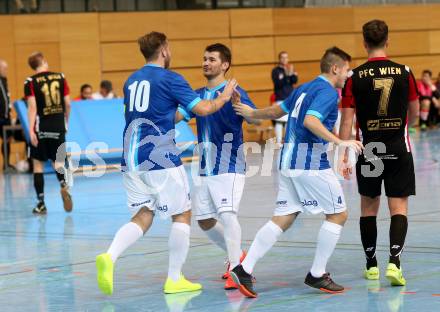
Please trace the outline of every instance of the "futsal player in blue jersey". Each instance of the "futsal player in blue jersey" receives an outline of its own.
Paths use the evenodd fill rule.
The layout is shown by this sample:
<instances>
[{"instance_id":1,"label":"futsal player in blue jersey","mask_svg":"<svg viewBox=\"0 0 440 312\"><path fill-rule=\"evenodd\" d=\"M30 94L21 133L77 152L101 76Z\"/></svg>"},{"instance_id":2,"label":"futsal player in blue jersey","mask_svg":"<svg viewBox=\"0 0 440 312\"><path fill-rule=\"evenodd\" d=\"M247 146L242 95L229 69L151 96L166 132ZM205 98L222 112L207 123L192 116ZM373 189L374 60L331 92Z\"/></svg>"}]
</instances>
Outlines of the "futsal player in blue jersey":
<instances>
[{"instance_id":1,"label":"futsal player in blue jersey","mask_svg":"<svg viewBox=\"0 0 440 312\"><path fill-rule=\"evenodd\" d=\"M194 185L192 201L198 223L212 242L227 252L229 261L228 270L222 277L226 280L224 289L236 289L237 286L229 275L229 270L238 265L245 255L241 248L241 228L237 216L245 182L245 158L243 148L243 140L242 125L244 118L236 114L232 106L232 102L228 102L217 112L208 116L197 116L186 108L180 106L175 120L196 118L198 138L198 145L200 157L199 170L200 180ZM203 73L207 81L207 86L195 91L200 97L207 100L217 98L224 89L227 83L225 76L231 65L231 50L220 42L206 47L203 59ZM241 97L241 103L252 108L256 108L245 91L241 87L235 88ZM248 123L259 123L259 121L246 118Z\"/></svg>"},{"instance_id":2,"label":"futsal player in blue jersey","mask_svg":"<svg viewBox=\"0 0 440 312\"><path fill-rule=\"evenodd\" d=\"M201 284L192 283L184 278L181 269L186 259L189 247L191 207L188 180L175 144L174 125L176 111L179 104L189 111L199 115L206 115L214 113L229 102L236 84L234 78L227 82L222 92L214 99L202 99L191 88L182 76L168 69L171 59L171 54L166 35L156 32L152 32L138 39L140 49L146 60L147 64L129 77L124 86L125 121L122 167L124 184L127 194L127 203L132 216L131 221L119 229L106 253L99 255L96 260L98 285L104 294L113 294L113 277L114 263L124 250L141 238L151 225L155 214L173 219L168 243L169 249L169 260L168 277L163 289L166 294L200 290Z\"/></svg>"},{"instance_id":3,"label":"futsal player in blue jersey","mask_svg":"<svg viewBox=\"0 0 440 312\"><path fill-rule=\"evenodd\" d=\"M323 212L326 216L318 235L316 252L312 267L305 280L306 285L331 293L341 292L345 288L333 282L326 270L326 264L334 250L347 217L344 195L340 184L330 166L327 156L328 142L351 148L360 153L364 147L360 142L351 140L343 141L332 133L338 114L338 94L335 88L342 88L348 76L350 55L334 46L326 51L320 61L321 75L315 79L301 86L291 93L289 97L279 105L259 110L254 110L242 104L233 104L237 113L248 118L267 119L276 119L288 113L288 121L285 138L285 143L281 152L280 165L279 188L275 210L272 219L259 230L243 262L231 270L231 276L239 286L240 291L247 297L255 298L257 294L253 289L251 274L257 261L266 254L275 243L280 235L289 228L301 212L318 213Z\"/></svg>"}]
</instances>

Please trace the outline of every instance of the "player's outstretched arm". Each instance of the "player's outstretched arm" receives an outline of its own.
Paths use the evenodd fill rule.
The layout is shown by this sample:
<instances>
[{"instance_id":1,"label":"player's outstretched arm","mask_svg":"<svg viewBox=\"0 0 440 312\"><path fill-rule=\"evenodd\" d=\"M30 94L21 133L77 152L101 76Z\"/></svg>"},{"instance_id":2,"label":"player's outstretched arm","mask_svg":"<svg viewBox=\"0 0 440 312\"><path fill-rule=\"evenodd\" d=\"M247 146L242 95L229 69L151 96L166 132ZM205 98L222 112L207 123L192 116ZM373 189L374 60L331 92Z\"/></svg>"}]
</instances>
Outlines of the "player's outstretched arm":
<instances>
[{"instance_id":1,"label":"player's outstretched arm","mask_svg":"<svg viewBox=\"0 0 440 312\"><path fill-rule=\"evenodd\" d=\"M224 89L223 92L219 93L217 98L210 100L203 100L198 103L192 110L195 114L202 116L206 116L214 113L221 109L224 105L226 103L231 99L233 92L237 85L237 81L234 79L229 80Z\"/></svg>"},{"instance_id":2,"label":"player's outstretched arm","mask_svg":"<svg viewBox=\"0 0 440 312\"><path fill-rule=\"evenodd\" d=\"M234 90L231 100L233 105L246 105L241 102L241 93L236 90ZM262 122L258 119L246 117L243 118L250 124L260 125L261 123Z\"/></svg>"},{"instance_id":3,"label":"player's outstretched arm","mask_svg":"<svg viewBox=\"0 0 440 312\"><path fill-rule=\"evenodd\" d=\"M237 114L247 119L267 119L272 120L277 119L287 114L279 105L275 105L262 109L254 109L242 103L237 104L233 104L233 107Z\"/></svg>"},{"instance_id":4,"label":"player's outstretched arm","mask_svg":"<svg viewBox=\"0 0 440 312\"><path fill-rule=\"evenodd\" d=\"M322 123L319 118L318 118L313 115L306 115L304 122L304 127L306 128L314 134L320 137L326 141L334 143L340 147L344 147L353 148L356 153L361 153L364 149L363 145L360 141L352 140L342 140L335 135L326 128Z\"/></svg>"}]
</instances>

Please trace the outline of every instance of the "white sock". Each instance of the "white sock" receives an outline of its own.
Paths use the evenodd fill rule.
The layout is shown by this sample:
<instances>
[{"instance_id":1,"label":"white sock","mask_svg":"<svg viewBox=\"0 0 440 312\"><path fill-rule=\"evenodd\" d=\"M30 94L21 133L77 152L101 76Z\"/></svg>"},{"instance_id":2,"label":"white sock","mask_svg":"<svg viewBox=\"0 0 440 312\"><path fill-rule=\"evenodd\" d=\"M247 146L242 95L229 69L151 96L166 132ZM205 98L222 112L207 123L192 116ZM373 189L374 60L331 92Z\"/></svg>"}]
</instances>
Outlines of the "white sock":
<instances>
[{"instance_id":1,"label":"white sock","mask_svg":"<svg viewBox=\"0 0 440 312\"><path fill-rule=\"evenodd\" d=\"M224 229L223 225L219 222L216 222L215 226L210 229L206 231L204 231L210 240L219 247L225 251L227 251L224 235Z\"/></svg>"},{"instance_id":2,"label":"white sock","mask_svg":"<svg viewBox=\"0 0 440 312\"><path fill-rule=\"evenodd\" d=\"M107 252L109 253L113 262L114 263L121 254L130 246L134 243L141 237L143 236L143 231L140 226L133 222L129 222L120 228L115 235L113 240Z\"/></svg>"},{"instance_id":3,"label":"white sock","mask_svg":"<svg viewBox=\"0 0 440 312\"><path fill-rule=\"evenodd\" d=\"M169 246L169 264L168 277L172 279L173 281L177 281L180 277L182 267L186 259L188 253L190 242L190 226L184 223L177 222L173 222L170 232L168 244Z\"/></svg>"},{"instance_id":4,"label":"white sock","mask_svg":"<svg viewBox=\"0 0 440 312\"><path fill-rule=\"evenodd\" d=\"M242 263L243 269L249 274L251 274L257 261L265 255L271 248L275 243L283 231L278 225L271 221L269 221L259 230L252 244L246 257Z\"/></svg>"},{"instance_id":5,"label":"white sock","mask_svg":"<svg viewBox=\"0 0 440 312\"><path fill-rule=\"evenodd\" d=\"M241 233L242 235L241 229L236 213L232 212L222 212L219 217L224 227L224 240L226 244L228 255L228 259L230 263L230 269L232 269L240 263L240 257L242 253L241 244Z\"/></svg>"},{"instance_id":6,"label":"white sock","mask_svg":"<svg viewBox=\"0 0 440 312\"><path fill-rule=\"evenodd\" d=\"M329 259L332 254L339 239L341 231L343 227L340 225L326 221L324 221L321 227L318 235L316 251L315 256L312 267L310 272L313 276L317 278L321 276L326 273L326 265Z\"/></svg>"}]
</instances>

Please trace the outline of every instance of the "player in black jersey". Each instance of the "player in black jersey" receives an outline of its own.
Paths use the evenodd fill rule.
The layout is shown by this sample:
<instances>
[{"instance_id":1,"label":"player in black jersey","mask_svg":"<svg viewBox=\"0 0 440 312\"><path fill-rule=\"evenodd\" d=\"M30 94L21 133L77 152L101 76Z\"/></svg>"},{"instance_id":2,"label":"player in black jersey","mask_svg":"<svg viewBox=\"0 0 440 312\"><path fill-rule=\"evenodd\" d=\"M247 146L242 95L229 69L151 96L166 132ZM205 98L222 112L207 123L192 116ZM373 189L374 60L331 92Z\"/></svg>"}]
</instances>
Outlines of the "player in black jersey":
<instances>
[{"instance_id":1,"label":"player in black jersey","mask_svg":"<svg viewBox=\"0 0 440 312\"><path fill-rule=\"evenodd\" d=\"M377 226L376 219L380 203L381 187L383 180L391 217L390 232L390 256L386 274L392 285L402 286L406 284L400 265L400 256L403 249L408 226L407 219L408 196L415 195L415 177L413 161L407 127L416 120L419 104L416 82L409 67L393 62L386 57L386 48L388 44L388 27L384 21L373 20L363 25L364 45L368 53L368 61L354 69L343 90L342 108L342 118L339 137L344 140L349 138L355 113L357 122L358 134L365 147L364 155L359 155L356 166L356 174L361 201L360 233L367 261L364 275L366 279L379 279L379 272L376 257ZM352 170L347 165L347 153L340 169L346 179Z\"/></svg>"},{"instance_id":2,"label":"player in black jersey","mask_svg":"<svg viewBox=\"0 0 440 312\"><path fill-rule=\"evenodd\" d=\"M38 203L32 212L36 214L45 214L47 211L44 201L44 181L43 172L44 162L51 160L56 171L56 174L61 186L61 194L65 211L70 212L73 206L72 201L65 178L64 160L65 158L65 142L66 124L68 120L70 109L69 87L62 73L53 72L49 71L48 64L41 52L35 52L29 57L28 61L29 65L36 73L32 76L26 79L24 87L25 98L28 104L29 128L31 144L30 151L30 156L33 160L34 184L38 199ZM57 154L62 157L57 160Z\"/></svg>"}]
</instances>

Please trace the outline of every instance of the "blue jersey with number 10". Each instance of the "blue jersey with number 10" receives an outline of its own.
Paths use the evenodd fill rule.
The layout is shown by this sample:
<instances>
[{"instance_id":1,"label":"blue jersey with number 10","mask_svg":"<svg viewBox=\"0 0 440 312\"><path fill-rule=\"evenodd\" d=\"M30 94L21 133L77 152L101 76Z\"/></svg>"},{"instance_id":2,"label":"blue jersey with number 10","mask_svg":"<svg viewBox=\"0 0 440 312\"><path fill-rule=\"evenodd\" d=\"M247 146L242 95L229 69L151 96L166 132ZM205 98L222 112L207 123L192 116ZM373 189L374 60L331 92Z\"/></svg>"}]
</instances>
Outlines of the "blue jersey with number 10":
<instances>
[{"instance_id":1,"label":"blue jersey with number 10","mask_svg":"<svg viewBox=\"0 0 440 312\"><path fill-rule=\"evenodd\" d=\"M327 156L328 142L312 133L311 131L304 127L304 120L307 114L317 117L328 130L332 131L338 116L338 94L336 90L328 81L324 76L320 76L315 79L299 87L291 93L289 97L280 104L281 108L288 114L288 121L286 129L285 140L281 155L280 164L280 169L324 170L330 168L329 162Z\"/></svg>"},{"instance_id":2,"label":"blue jersey with number 10","mask_svg":"<svg viewBox=\"0 0 440 312\"><path fill-rule=\"evenodd\" d=\"M175 114L179 104L190 112L202 99L196 94L182 76L174 72L152 64L148 64L132 74L127 80L124 86L124 97L126 126L124 130L122 167L122 171L142 171L157 170L181 166L180 153L175 144Z\"/></svg>"}]
</instances>

